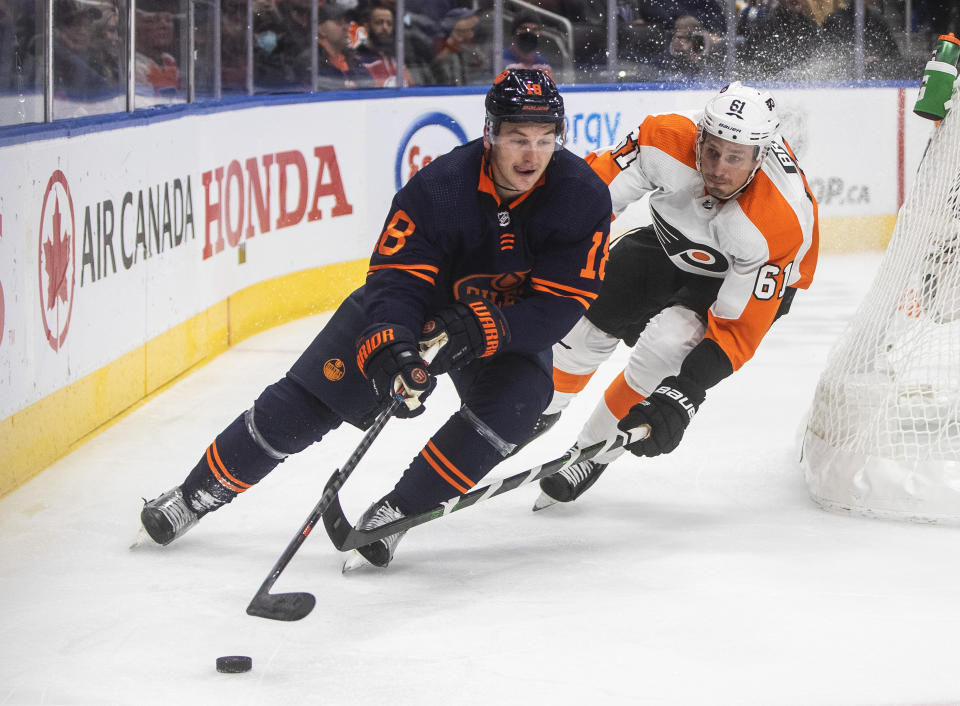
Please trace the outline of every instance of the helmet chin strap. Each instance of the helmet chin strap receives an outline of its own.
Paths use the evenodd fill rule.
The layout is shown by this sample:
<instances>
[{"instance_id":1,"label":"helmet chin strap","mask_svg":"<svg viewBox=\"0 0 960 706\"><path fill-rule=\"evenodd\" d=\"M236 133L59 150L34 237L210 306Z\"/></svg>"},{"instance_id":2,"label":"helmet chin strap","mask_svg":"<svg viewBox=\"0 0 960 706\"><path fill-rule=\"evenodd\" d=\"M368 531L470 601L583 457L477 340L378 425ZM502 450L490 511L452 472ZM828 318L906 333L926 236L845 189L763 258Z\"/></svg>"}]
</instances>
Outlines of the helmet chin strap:
<instances>
[{"instance_id":1,"label":"helmet chin strap","mask_svg":"<svg viewBox=\"0 0 960 706\"><path fill-rule=\"evenodd\" d=\"M484 158L490 180L498 190L509 191L509 192L522 193L522 190L499 183L494 177L494 166L492 156L493 144L487 133L489 126L485 127L485 137L487 137L487 143Z\"/></svg>"},{"instance_id":2,"label":"helmet chin strap","mask_svg":"<svg viewBox=\"0 0 960 706\"><path fill-rule=\"evenodd\" d=\"M499 183L494 177L494 166L492 160L489 162L490 168L490 178L492 182L497 189L509 192L513 192L518 194L524 191L513 186L509 186Z\"/></svg>"}]
</instances>

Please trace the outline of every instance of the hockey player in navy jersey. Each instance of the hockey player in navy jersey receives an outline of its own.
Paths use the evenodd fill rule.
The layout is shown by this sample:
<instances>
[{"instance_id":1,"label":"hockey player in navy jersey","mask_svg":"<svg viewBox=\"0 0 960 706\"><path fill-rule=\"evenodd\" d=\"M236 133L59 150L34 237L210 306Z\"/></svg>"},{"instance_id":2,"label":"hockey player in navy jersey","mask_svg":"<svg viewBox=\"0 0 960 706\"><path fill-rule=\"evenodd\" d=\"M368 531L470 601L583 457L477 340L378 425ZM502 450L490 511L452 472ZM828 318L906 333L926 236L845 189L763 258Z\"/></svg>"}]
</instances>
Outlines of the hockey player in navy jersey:
<instances>
[{"instance_id":1,"label":"hockey player in navy jersey","mask_svg":"<svg viewBox=\"0 0 960 706\"><path fill-rule=\"evenodd\" d=\"M550 78L538 70L509 70L499 74L487 95L483 137L456 148L423 168L395 195L371 259L365 285L349 296L290 370L216 437L181 484L145 504L140 518L151 539L164 546L182 535L202 518L258 483L290 454L302 451L344 422L363 429L396 397L403 398L397 417L416 417L440 375L450 374L463 406L441 426L405 470L392 491L369 507L358 523L365 530L429 508L468 490L528 437L553 394L551 347L569 331L596 297L605 269L612 204L606 185L583 160L564 149L564 102ZM360 553L373 565L386 567L402 534L362 547ZM429 365L421 357L422 342L447 339Z\"/></svg>"}]
</instances>

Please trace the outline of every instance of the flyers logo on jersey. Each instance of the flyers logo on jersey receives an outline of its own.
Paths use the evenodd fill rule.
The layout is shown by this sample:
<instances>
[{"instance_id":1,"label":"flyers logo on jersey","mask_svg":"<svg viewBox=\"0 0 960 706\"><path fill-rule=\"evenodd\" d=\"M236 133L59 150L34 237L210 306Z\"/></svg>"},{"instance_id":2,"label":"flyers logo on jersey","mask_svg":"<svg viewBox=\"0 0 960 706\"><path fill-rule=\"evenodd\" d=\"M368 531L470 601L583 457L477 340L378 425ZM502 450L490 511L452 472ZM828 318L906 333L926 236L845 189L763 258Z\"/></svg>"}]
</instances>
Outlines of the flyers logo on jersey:
<instances>
[{"instance_id":1,"label":"flyers logo on jersey","mask_svg":"<svg viewBox=\"0 0 960 706\"><path fill-rule=\"evenodd\" d=\"M661 215L651 208L654 228L658 239L666 254L672 258L678 258L688 265L711 274L721 274L727 271L729 264L725 256L719 251L702 244L692 241L676 228L663 219Z\"/></svg>"}]
</instances>

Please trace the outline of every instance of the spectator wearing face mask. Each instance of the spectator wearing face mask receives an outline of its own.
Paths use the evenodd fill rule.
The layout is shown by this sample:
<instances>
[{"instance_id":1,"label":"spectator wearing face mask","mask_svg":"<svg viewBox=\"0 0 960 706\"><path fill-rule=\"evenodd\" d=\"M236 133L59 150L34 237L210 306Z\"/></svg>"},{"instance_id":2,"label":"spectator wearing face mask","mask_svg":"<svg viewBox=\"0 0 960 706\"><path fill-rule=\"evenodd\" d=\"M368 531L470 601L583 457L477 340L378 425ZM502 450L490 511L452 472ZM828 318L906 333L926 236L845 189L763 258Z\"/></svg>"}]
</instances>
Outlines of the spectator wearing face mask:
<instances>
[{"instance_id":1,"label":"spectator wearing face mask","mask_svg":"<svg viewBox=\"0 0 960 706\"><path fill-rule=\"evenodd\" d=\"M257 89L271 91L310 91L310 75L311 69L310 48L315 32L311 25L311 0L284 0L277 3L273 10L262 4L254 19L254 73Z\"/></svg>"},{"instance_id":2,"label":"spectator wearing face mask","mask_svg":"<svg viewBox=\"0 0 960 706\"><path fill-rule=\"evenodd\" d=\"M534 15L520 15L514 22L512 30L512 39L510 45L504 49L503 54L505 69L537 69L542 71L552 78L550 65L546 57L537 50L542 26Z\"/></svg>"}]
</instances>

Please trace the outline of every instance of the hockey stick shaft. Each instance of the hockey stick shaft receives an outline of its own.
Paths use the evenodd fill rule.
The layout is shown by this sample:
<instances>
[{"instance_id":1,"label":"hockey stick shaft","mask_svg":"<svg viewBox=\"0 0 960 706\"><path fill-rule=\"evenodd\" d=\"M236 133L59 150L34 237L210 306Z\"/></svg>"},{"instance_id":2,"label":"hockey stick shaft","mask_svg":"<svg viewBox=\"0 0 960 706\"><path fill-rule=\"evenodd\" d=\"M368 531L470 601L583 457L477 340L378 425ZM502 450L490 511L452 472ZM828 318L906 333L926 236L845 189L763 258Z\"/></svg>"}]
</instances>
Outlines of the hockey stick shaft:
<instances>
[{"instance_id":1,"label":"hockey stick shaft","mask_svg":"<svg viewBox=\"0 0 960 706\"><path fill-rule=\"evenodd\" d=\"M306 592L271 594L270 590L327 509L335 501L339 504L338 493L361 459L401 404L405 404L401 390L396 390L396 394L389 404L377 417L345 464L333 474L326 484L323 494L298 532L290 542L245 610L249 615L277 620L290 621L300 620L311 612L316 602L315 596ZM448 339L444 332L432 345L422 352L423 359L429 362Z\"/></svg>"},{"instance_id":2,"label":"hockey stick shaft","mask_svg":"<svg viewBox=\"0 0 960 706\"><path fill-rule=\"evenodd\" d=\"M334 499L323 514L324 526L335 547L341 551L348 551L439 518L558 472L564 468L590 459L604 452L611 451L646 437L649 433L649 425L642 425L627 432L619 432L616 437L587 446L574 455L568 452L563 456L455 497L423 512L401 518L368 531L356 529L346 517L338 496Z\"/></svg>"},{"instance_id":3,"label":"hockey stick shaft","mask_svg":"<svg viewBox=\"0 0 960 706\"><path fill-rule=\"evenodd\" d=\"M357 465L402 402L395 398L376 419L344 465L334 473L328 481L321 497L297 533L289 543L254 596L247 608L248 614L277 619L290 619L274 615L278 611L276 606L269 606L270 590L312 530L333 501L337 500L338 493ZM284 612L281 605L279 612ZM307 612L313 607L311 603Z\"/></svg>"}]
</instances>

